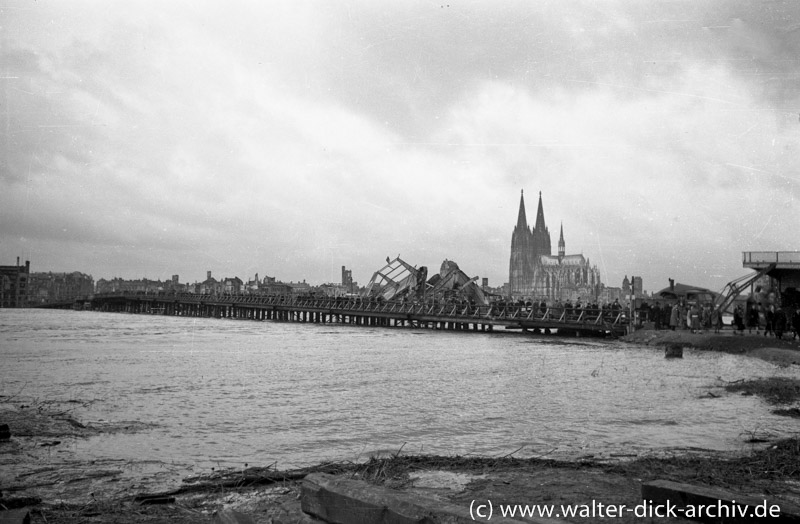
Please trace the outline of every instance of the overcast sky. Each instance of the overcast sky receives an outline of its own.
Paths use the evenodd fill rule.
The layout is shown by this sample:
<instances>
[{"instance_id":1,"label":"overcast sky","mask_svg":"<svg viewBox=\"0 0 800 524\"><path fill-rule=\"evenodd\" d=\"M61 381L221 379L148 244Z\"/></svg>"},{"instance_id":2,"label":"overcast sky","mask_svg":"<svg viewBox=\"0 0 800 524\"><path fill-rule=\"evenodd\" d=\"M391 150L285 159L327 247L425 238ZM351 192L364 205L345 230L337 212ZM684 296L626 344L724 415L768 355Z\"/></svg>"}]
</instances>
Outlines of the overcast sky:
<instances>
[{"instance_id":1,"label":"overcast sky","mask_svg":"<svg viewBox=\"0 0 800 524\"><path fill-rule=\"evenodd\" d=\"M0 7L0 89L2 108L0 176L0 265L30 258L33 271L82 271L98 278L168 278L177 272L182 282L203 280L208 269L217 277L267 275L286 281L339 282L342 264L364 285L389 255L437 271L444 258L455 260L468 275L488 277L492 286L507 282L511 237L523 188L531 224L540 190L555 251L562 222L568 254L582 253L598 266L604 284L619 286L624 275L641 275L648 291L666 287L668 278L717 289L742 274L741 251L800 249L800 2L681 1L575 2L566 1L216 2L6 0Z\"/></svg>"}]
</instances>

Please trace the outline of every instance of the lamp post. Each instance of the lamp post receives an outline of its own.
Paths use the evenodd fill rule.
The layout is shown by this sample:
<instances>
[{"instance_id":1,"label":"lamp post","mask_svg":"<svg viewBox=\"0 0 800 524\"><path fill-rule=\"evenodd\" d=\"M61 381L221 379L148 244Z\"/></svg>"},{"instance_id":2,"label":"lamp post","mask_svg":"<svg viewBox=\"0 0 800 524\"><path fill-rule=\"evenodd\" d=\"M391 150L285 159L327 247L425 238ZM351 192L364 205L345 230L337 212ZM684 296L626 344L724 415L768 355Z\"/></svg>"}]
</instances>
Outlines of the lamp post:
<instances>
[{"instance_id":1,"label":"lamp post","mask_svg":"<svg viewBox=\"0 0 800 524\"><path fill-rule=\"evenodd\" d=\"M629 306L630 310L629 325L629 332L632 334L635 330L635 278L632 274L631 279L631 287L630 291L631 293L629 297L630 301Z\"/></svg>"}]
</instances>

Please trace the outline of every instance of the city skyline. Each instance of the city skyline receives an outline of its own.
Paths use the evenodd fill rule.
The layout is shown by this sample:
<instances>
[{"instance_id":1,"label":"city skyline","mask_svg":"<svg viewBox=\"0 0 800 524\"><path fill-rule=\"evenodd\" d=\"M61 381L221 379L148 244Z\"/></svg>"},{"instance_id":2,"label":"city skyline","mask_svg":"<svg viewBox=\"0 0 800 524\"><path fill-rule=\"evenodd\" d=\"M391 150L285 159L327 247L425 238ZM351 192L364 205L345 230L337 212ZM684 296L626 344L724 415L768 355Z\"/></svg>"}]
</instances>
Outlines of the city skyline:
<instances>
[{"instance_id":1,"label":"city skyline","mask_svg":"<svg viewBox=\"0 0 800 524\"><path fill-rule=\"evenodd\" d=\"M798 80L800 5L783 3L725 2L490 3L486 2L327 5L319 2L131 3L20 1L0 6L5 31L0 80L3 115L0 169L0 263L31 259L33 271L82 271L98 278L167 278L177 272L190 281L207 273L245 278L268 274L286 281L336 282L342 265L352 269L354 279L364 284L388 255L431 268L452 259L469 275L487 277L493 287L508 281L508 259L520 192L542 194L551 229L563 221L567 246L596 263L604 285L617 287L625 275L642 276L649 291L668 286L668 278L717 290L744 273L740 252L787 250L800 215L797 204L800 132Z\"/></svg>"}]
</instances>

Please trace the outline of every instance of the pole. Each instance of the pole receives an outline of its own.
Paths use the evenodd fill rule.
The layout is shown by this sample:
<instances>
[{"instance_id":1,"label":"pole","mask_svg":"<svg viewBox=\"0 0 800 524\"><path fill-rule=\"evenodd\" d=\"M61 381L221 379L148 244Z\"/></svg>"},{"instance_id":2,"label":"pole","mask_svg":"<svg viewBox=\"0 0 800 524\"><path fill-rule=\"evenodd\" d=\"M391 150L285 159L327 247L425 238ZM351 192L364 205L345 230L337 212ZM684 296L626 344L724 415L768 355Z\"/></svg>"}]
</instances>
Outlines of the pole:
<instances>
[{"instance_id":1,"label":"pole","mask_svg":"<svg viewBox=\"0 0 800 524\"><path fill-rule=\"evenodd\" d=\"M631 291L629 307L630 312L629 323L629 333L633 333L635 330L635 317L634 319L635 311L635 287L634 283L636 278L631 274Z\"/></svg>"}]
</instances>

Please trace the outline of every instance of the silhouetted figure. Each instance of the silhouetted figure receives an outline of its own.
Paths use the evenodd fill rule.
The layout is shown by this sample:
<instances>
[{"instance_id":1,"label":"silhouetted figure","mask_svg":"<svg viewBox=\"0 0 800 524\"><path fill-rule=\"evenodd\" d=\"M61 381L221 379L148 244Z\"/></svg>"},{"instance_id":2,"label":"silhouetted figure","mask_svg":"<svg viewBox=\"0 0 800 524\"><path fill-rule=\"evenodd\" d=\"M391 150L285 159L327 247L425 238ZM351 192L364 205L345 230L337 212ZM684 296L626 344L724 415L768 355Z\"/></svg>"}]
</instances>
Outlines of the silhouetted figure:
<instances>
[{"instance_id":1,"label":"silhouetted figure","mask_svg":"<svg viewBox=\"0 0 800 524\"><path fill-rule=\"evenodd\" d=\"M755 328L757 336L759 333L759 315L758 306L755 304L748 303L747 318L747 324L748 332L752 334L752 329Z\"/></svg>"},{"instance_id":2,"label":"silhouetted figure","mask_svg":"<svg viewBox=\"0 0 800 524\"><path fill-rule=\"evenodd\" d=\"M774 312L773 323L773 328L776 339L782 339L783 334L786 329L787 325L787 320L785 312L782 308L778 307Z\"/></svg>"},{"instance_id":3,"label":"silhouetted figure","mask_svg":"<svg viewBox=\"0 0 800 524\"><path fill-rule=\"evenodd\" d=\"M680 321L680 309L677 303L675 303L672 308L670 317L669 326L671 330L675 331Z\"/></svg>"},{"instance_id":4,"label":"silhouetted figure","mask_svg":"<svg viewBox=\"0 0 800 524\"><path fill-rule=\"evenodd\" d=\"M766 310L764 314L765 316L765 331L764 336L775 335L774 330L775 314L775 310L774 305L770 305Z\"/></svg>"},{"instance_id":5,"label":"silhouetted figure","mask_svg":"<svg viewBox=\"0 0 800 524\"><path fill-rule=\"evenodd\" d=\"M662 314L659 302L656 302L654 306L652 307L651 311L652 319L654 322L654 330L660 330L661 328Z\"/></svg>"},{"instance_id":6,"label":"silhouetted figure","mask_svg":"<svg viewBox=\"0 0 800 524\"><path fill-rule=\"evenodd\" d=\"M745 326L744 315L742 310L741 305L737 305L734 311L733 318L734 329L734 333L738 332L742 335L744 334Z\"/></svg>"}]
</instances>

